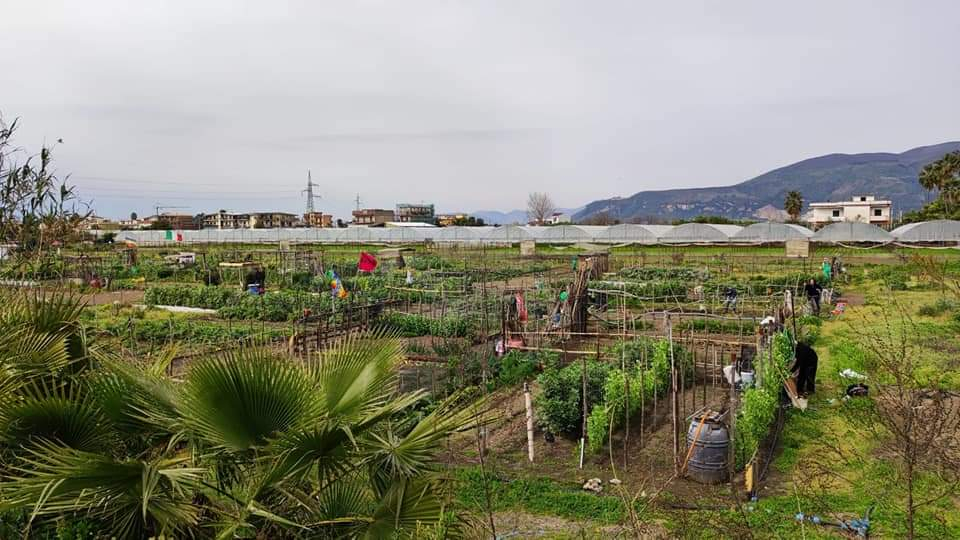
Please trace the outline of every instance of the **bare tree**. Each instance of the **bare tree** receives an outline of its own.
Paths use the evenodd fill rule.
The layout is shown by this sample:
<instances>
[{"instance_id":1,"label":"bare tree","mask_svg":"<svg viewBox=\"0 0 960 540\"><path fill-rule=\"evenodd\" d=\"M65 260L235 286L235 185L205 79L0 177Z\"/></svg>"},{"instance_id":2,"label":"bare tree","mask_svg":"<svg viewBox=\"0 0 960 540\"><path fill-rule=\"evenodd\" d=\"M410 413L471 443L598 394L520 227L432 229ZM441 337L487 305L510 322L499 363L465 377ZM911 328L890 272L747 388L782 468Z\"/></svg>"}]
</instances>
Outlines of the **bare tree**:
<instances>
[{"instance_id":1,"label":"bare tree","mask_svg":"<svg viewBox=\"0 0 960 540\"><path fill-rule=\"evenodd\" d=\"M587 218L579 222L581 225L593 225L606 226L618 224L620 221L612 217L608 211L602 211Z\"/></svg>"},{"instance_id":2,"label":"bare tree","mask_svg":"<svg viewBox=\"0 0 960 540\"><path fill-rule=\"evenodd\" d=\"M529 194L527 204L527 215L530 222L537 224L543 224L552 216L555 211L555 207L551 198L548 194L541 192L534 192Z\"/></svg>"}]
</instances>

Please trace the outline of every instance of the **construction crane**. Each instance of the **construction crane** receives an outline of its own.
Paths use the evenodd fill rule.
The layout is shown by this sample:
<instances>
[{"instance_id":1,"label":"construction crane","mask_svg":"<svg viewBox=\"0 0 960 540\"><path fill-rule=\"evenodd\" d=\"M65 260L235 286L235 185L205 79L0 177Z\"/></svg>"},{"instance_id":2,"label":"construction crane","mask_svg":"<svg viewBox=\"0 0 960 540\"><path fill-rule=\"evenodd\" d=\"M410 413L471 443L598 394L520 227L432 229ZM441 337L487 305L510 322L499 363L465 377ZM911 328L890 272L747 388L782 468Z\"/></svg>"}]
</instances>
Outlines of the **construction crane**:
<instances>
[{"instance_id":1,"label":"construction crane","mask_svg":"<svg viewBox=\"0 0 960 540\"><path fill-rule=\"evenodd\" d=\"M319 187L319 185L312 182L311 172L312 171L308 170L308 177L307 188L300 192L306 194L307 201L306 206L306 213L312 213L315 211L314 200L322 197L319 195L315 195L313 188L315 187Z\"/></svg>"}]
</instances>

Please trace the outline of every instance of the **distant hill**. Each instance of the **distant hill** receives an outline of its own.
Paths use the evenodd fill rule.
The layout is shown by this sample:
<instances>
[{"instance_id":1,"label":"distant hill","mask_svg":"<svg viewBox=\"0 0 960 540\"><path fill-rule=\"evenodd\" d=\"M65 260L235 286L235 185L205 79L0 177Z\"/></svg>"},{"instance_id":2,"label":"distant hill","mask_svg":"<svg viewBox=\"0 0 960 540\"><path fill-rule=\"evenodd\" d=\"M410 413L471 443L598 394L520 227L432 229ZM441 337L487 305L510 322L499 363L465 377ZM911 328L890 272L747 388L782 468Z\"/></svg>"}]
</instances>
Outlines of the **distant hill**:
<instances>
[{"instance_id":1,"label":"distant hill","mask_svg":"<svg viewBox=\"0 0 960 540\"><path fill-rule=\"evenodd\" d=\"M481 210L470 214L474 217L482 218L487 225L526 224L527 222L527 214L525 210L514 210L506 212ZM556 211L572 215L583 209L582 208L559 208Z\"/></svg>"},{"instance_id":2,"label":"distant hill","mask_svg":"<svg viewBox=\"0 0 960 540\"><path fill-rule=\"evenodd\" d=\"M733 186L721 187L643 191L628 197L594 201L588 204L573 217L577 222L605 212L617 219L658 219L665 220L689 218L699 215L715 215L738 219L758 218L782 207L786 191L797 190L802 193L805 203L847 200L857 194L871 194L893 201L895 213L920 208L926 200L926 192L918 185L918 175L923 166L952 151L960 150L960 141L916 148L900 153L830 154L805 160L774 170Z\"/></svg>"}]
</instances>

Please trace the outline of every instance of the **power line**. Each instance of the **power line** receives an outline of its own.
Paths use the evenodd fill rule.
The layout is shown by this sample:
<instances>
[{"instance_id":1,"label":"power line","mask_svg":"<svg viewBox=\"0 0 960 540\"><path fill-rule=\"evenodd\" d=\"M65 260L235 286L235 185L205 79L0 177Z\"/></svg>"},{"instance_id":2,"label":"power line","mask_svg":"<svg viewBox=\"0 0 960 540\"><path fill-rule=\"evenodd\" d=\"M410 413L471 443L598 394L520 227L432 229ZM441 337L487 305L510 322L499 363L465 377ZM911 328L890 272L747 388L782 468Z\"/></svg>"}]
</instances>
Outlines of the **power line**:
<instances>
[{"instance_id":1,"label":"power line","mask_svg":"<svg viewBox=\"0 0 960 540\"><path fill-rule=\"evenodd\" d=\"M82 179L106 182L121 183L159 184L183 185L190 186L195 186L224 187L224 184L217 184L188 181L179 181L160 179L129 178L113 177L93 176L79 175L71 175L70 179Z\"/></svg>"},{"instance_id":2,"label":"power line","mask_svg":"<svg viewBox=\"0 0 960 540\"><path fill-rule=\"evenodd\" d=\"M267 196L259 195L238 196L228 195L221 195L213 197L202 197L194 195L186 196L169 196L164 194L163 198L169 199L192 200L229 200L233 199L248 200L287 200L300 199L300 195ZM151 193L144 192L139 195L132 195L105 193L95 193L91 196L102 198L127 199L143 199L152 195ZM84 195L83 192L80 193L81 199Z\"/></svg>"},{"instance_id":3,"label":"power line","mask_svg":"<svg viewBox=\"0 0 960 540\"><path fill-rule=\"evenodd\" d=\"M95 191L101 191L106 190L119 192L152 193L168 193L179 194L186 193L209 194L220 194L223 196L229 196L233 194L244 194L255 195L262 194L264 190L238 191L231 189L228 191L221 190L217 191L206 190L202 191L196 191L180 189L169 190L161 189L147 189L135 187L94 186L78 184L74 186L82 191L92 190Z\"/></svg>"}]
</instances>

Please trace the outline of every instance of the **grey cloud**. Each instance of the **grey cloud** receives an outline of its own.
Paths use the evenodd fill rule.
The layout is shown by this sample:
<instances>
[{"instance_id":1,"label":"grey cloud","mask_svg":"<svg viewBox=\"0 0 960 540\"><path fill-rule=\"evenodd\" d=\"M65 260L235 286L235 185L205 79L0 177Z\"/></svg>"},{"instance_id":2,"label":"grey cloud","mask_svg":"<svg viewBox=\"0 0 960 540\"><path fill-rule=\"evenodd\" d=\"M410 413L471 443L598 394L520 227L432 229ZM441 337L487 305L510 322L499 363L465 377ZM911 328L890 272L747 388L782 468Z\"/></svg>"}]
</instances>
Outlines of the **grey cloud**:
<instances>
[{"instance_id":1,"label":"grey cloud","mask_svg":"<svg viewBox=\"0 0 960 540\"><path fill-rule=\"evenodd\" d=\"M529 190L548 190L561 206L575 207L594 199L648 189L732 183L800 159L831 152L894 151L958 138L960 71L960 35L955 30L960 4L954 1L820 0L790 4L751 0L736 1L642 2L556 0L291 2L250 3L229 1L140 3L100 0L79 3L38 0L9 3L0 19L0 50L11 81L3 86L2 114L22 117L21 145L31 147L62 136L66 142L55 150L59 171L73 172L104 214L121 216L165 201L189 201L195 211L261 204L297 212L308 168L321 186L323 208L343 216L358 193L370 205L389 206L403 200L432 200L445 210L521 208ZM131 179L125 187L92 177Z\"/></svg>"}]
</instances>

